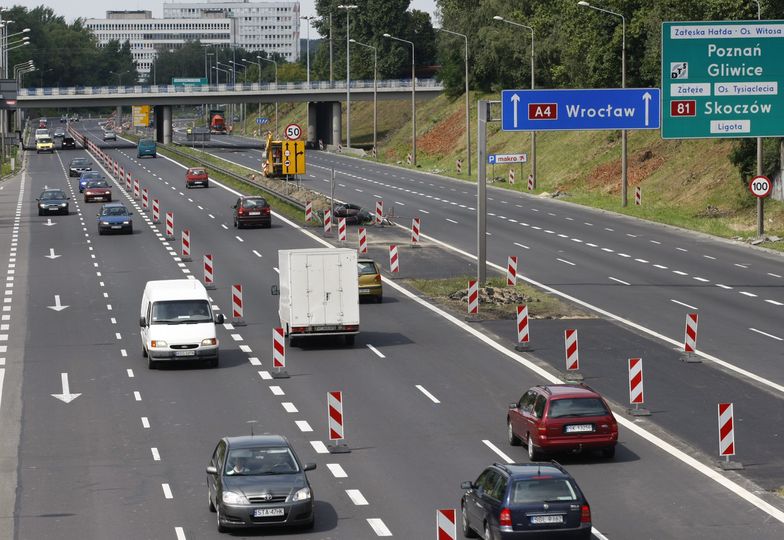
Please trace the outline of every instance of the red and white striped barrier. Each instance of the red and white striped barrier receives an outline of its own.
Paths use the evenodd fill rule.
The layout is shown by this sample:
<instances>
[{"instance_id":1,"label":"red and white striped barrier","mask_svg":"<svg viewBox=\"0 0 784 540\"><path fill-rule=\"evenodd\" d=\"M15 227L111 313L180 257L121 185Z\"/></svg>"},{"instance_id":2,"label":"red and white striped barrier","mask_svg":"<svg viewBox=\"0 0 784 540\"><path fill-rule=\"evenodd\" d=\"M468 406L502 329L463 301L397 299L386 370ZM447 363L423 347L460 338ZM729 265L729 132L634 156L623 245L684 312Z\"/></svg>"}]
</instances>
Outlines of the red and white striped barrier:
<instances>
[{"instance_id":1,"label":"red and white striped barrier","mask_svg":"<svg viewBox=\"0 0 784 540\"><path fill-rule=\"evenodd\" d=\"M390 271L393 273L399 273L399 262L397 245L392 243L389 247Z\"/></svg>"},{"instance_id":2,"label":"red and white striped barrier","mask_svg":"<svg viewBox=\"0 0 784 540\"><path fill-rule=\"evenodd\" d=\"M189 262L192 260L190 255L191 251L190 234L189 229L183 229L181 232L181 260L185 262Z\"/></svg>"},{"instance_id":3,"label":"red and white striped barrier","mask_svg":"<svg viewBox=\"0 0 784 540\"><path fill-rule=\"evenodd\" d=\"M530 191L534 189L534 176L531 174L529 174L527 180L527 189Z\"/></svg>"},{"instance_id":4,"label":"red and white striped barrier","mask_svg":"<svg viewBox=\"0 0 784 540\"><path fill-rule=\"evenodd\" d=\"M342 148L343 150L342 144L339 143L337 146L337 152L340 153L342 152Z\"/></svg>"},{"instance_id":5,"label":"red and white striped barrier","mask_svg":"<svg viewBox=\"0 0 784 540\"><path fill-rule=\"evenodd\" d=\"M469 280L468 289L468 297L467 310L469 315L474 315L478 314L478 307L479 303L478 294L478 280Z\"/></svg>"},{"instance_id":6,"label":"red and white striped barrier","mask_svg":"<svg viewBox=\"0 0 784 540\"><path fill-rule=\"evenodd\" d=\"M375 206L375 222L377 225L381 225L383 221L383 200L377 200Z\"/></svg>"},{"instance_id":7,"label":"red and white striped barrier","mask_svg":"<svg viewBox=\"0 0 784 540\"><path fill-rule=\"evenodd\" d=\"M566 370L569 371L575 371L579 370L579 360L578 337L577 329L567 329L564 334L565 344Z\"/></svg>"},{"instance_id":8,"label":"red and white striped barrier","mask_svg":"<svg viewBox=\"0 0 784 540\"><path fill-rule=\"evenodd\" d=\"M698 321L698 313L687 313L685 332L684 349L685 353L692 353L696 352L697 343Z\"/></svg>"},{"instance_id":9,"label":"red and white striped barrier","mask_svg":"<svg viewBox=\"0 0 784 540\"><path fill-rule=\"evenodd\" d=\"M641 188L642 187L638 186L635 189L635 205L640 206L641 206Z\"/></svg>"},{"instance_id":10,"label":"red and white striped barrier","mask_svg":"<svg viewBox=\"0 0 784 540\"><path fill-rule=\"evenodd\" d=\"M305 219L308 224L312 221L312 201L306 201L305 214Z\"/></svg>"},{"instance_id":11,"label":"red and white striped barrier","mask_svg":"<svg viewBox=\"0 0 784 540\"><path fill-rule=\"evenodd\" d=\"M143 188L142 193L142 207L144 211L147 211L149 207L149 193L148 188Z\"/></svg>"},{"instance_id":12,"label":"red and white striped barrier","mask_svg":"<svg viewBox=\"0 0 784 540\"><path fill-rule=\"evenodd\" d=\"M323 151L324 149L323 141L320 138L318 141L319 150Z\"/></svg>"},{"instance_id":13,"label":"red and white striped barrier","mask_svg":"<svg viewBox=\"0 0 784 540\"><path fill-rule=\"evenodd\" d=\"M277 370L285 369L286 366L284 329L280 327L273 328L272 334L273 340L273 352L272 350L273 367Z\"/></svg>"},{"instance_id":14,"label":"red and white striped barrier","mask_svg":"<svg viewBox=\"0 0 784 540\"><path fill-rule=\"evenodd\" d=\"M242 284L234 284L231 288L232 316L232 323L236 326L245 326L243 300Z\"/></svg>"},{"instance_id":15,"label":"red and white striped barrier","mask_svg":"<svg viewBox=\"0 0 784 540\"><path fill-rule=\"evenodd\" d=\"M718 403L719 451L720 456L726 456L728 460L730 456L735 455L734 418L734 411L733 403Z\"/></svg>"},{"instance_id":16,"label":"red and white striped barrier","mask_svg":"<svg viewBox=\"0 0 784 540\"><path fill-rule=\"evenodd\" d=\"M140 196L140 183L138 178L133 179L133 197L137 200Z\"/></svg>"},{"instance_id":17,"label":"red and white striped barrier","mask_svg":"<svg viewBox=\"0 0 784 540\"><path fill-rule=\"evenodd\" d=\"M159 203L158 199L153 199L152 204L152 217L154 225L159 223Z\"/></svg>"},{"instance_id":18,"label":"red and white striped barrier","mask_svg":"<svg viewBox=\"0 0 784 540\"><path fill-rule=\"evenodd\" d=\"M367 254L367 235L366 230L363 226L358 229L358 245L359 245L358 249L360 254Z\"/></svg>"},{"instance_id":19,"label":"red and white striped barrier","mask_svg":"<svg viewBox=\"0 0 784 540\"><path fill-rule=\"evenodd\" d=\"M166 212L165 227L165 236L170 240L174 240L174 217L173 212Z\"/></svg>"},{"instance_id":20,"label":"red and white striped barrier","mask_svg":"<svg viewBox=\"0 0 784 540\"><path fill-rule=\"evenodd\" d=\"M344 439L344 427L343 404L342 391L330 391L327 396L328 406L328 417L329 441L340 441Z\"/></svg>"},{"instance_id":21,"label":"red and white striped barrier","mask_svg":"<svg viewBox=\"0 0 784 540\"><path fill-rule=\"evenodd\" d=\"M345 243L347 235L346 218L338 218L338 240Z\"/></svg>"},{"instance_id":22,"label":"red and white striped barrier","mask_svg":"<svg viewBox=\"0 0 784 540\"><path fill-rule=\"evenodd\" d=\"M529 322L528 309L527 305L517 305L517 314L516 318L517 328L517 336L518 346L523 349L527 347L530 341Z\"/></svg>"},{"instance_id":23,"label":"red and white striped barrier","mask_svg":"<svg viewBox=\"0 0 784 540\"><path fill-rule=\"evenodd\" d=\"M456 517L456 509L438 509L436 516L437 536L437 540L457 540Z\"/></svg>"},{"instance_id":24,"label":"red and white striped barrier","mask_svg":"<svg viewBox=\"0 0 784 540\"><path fill-rule=\"evenodd\" d=\"M373 146L372 149L371 154L372 152L372 156L374 159L377 158L377 150L375 146Z\"/></svg>"},{"instance_id":25,"label":"red and white striped barrier","mask_svg":"<svg viewBox=\"0 0 784 540\"><path fill-rule=\"evenodd\" d=\"M203 258L204 272L204 282L205 288L210 289L215 289L214 278L214 271L213 256L210 254L205 254Z\"/></svg>"},{"instance_id":26,"label":"red and white striped barrier","mask_svg":"<svg viewBox=\"0 0 784 540\"><path fill-rule=\"evenodd\" d=\"M457 159L455 165L457 174L462 174L462 161L461 159Z\"/></svg>"},{"instance_id":27,"label":"red and white striped barrier","mask_svg":"<svg viewBox=\"0 0 784 540\"><path fill-rule=\"evenodd\" d=\"M517 256L508 256L507 270L506 277L508 286L515 286L517 279L517 262L518 264Z\"/></svg>"},{"instance_id":28,"label":"red and white striped barrier","mask_svg":"<svg viewBox=\"0 0 784 540\"><path fill-rule=\"evenodd\" d=\"M118 164L115 160L113 163L113 175L114 177L119 179L118 172Z\"/></svg>"},{"instance_id":29,"label":"red and white striped barrier","mask_svg":"<svg viewBox=\"0 0 784 540\"><path fill-rule=\"evenodd\" d=\"M328 235L331 234L332 222L332 214L330 209L326 209L324 212L324 235Z\"/></svg>"},{"instance_id":30,"label":"red and white striped barrier","mask_svg":"<svg viewBox=\"0 0 784 540\"><path fill-rule=\"evenodd\" d=\"M411 241L412 247L418 247L420 242L420 218L414 217L412 220L411 237Z\"/></svg>"},{"instance_id":31,"label":"red and white striped barrier","mask_svg":"<svg viewBox=\"0 0 784 540\"><path fill-rule=\"evenodd\" d=\"M118 180L123 181L125 178L125 172L124 167L120 166L119 169L119 175Z\"/></svg>"},{"instance_id":32,"label":"red and white striped barrier","mask_svg":"<svg viewBox=\"0 0 784 540\"><path fill-rule=\"evenodd\" d=\"M126 190L127 192L131 192L132 186L132 176L130 172L127 172L125 176L125 184Z\"/></svg>"},{"instance_id":33,"label":"red and white striped barrier","mask_svg":"<svg viewBox=\"0 0 784 540\"><path fill-rule=\"evenodd\" d=\"M413 154L409 153L408 152L406 160L408 165L411 165L413 160L412 155Z\"/></svg>"},{"instance_id":34,"label":"red and white striped barrier","mask_svg":"<svg viewBox=\"0 0 784 540\"><path fill-rule=\"evenodd\" d=\"M515 172L513 169L509 169L508 174L508 183L510 184L514 184L515 182Z\"/></svg>"}]
</instances>

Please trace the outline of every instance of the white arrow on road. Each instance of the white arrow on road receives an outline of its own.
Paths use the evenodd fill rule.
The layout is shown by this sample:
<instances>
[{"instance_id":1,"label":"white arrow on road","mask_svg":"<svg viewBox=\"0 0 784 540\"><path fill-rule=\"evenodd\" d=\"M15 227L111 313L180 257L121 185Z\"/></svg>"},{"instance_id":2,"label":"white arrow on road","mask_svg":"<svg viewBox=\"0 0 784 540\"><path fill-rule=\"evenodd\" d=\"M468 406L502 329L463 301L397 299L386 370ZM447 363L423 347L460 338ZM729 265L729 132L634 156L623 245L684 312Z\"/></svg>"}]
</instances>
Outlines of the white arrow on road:
<instances>
[{"instance_id":1,"label":"white arrow on road","mask_svg":"<svg viewBox=\"0 0 784 540\"><path fill-rule=\"evenodd\" d=\"M511 100L513 104L513 127L516 128L518 127L518 105L520 100L520 96L516 93L512 95Z\"/></svg>"},{"instance_id":2,"label":"white arrow on road","mask_svg":"<svg viewBox=\"0 0 784 540\"><path fill-rule=\"evenodd\" d=\"M51 219L52 218L47 218L47 222L42 224L46 226L51 226L56 225L56 222L52 222Z\"/></svg>"},{"instance_id":3,"label":"white arrow on road","mask_svg":"<svg viewBox=\"0 0 784 540\"><path fill-rule=\"evenodd\" d=\"M642 97L645 102L645 126L649 126L649 109L650 101L652 98L651 94L649 92L645 92Z\"/></svg>"},{"instance_id":4,"label":"white arrow on road","mask_svg":"<svg viewBox=\"0 0 784 540\"><path fill-rule=\"evenodd\" d=\"M47 306L48 308L58 312L63 310L69 307L68 305L61 305L60 295L54 295L55 302L55 306Z\"/></svg>"},{"instance_id":5,"label":"white arrow on road","mask_svg":"<svg viewBox=\"0 0 784 540\"><path fill-rule=\"evenodd\" d=\"M54 397L62 401L67 404L74 400L82 394L80 393L70 393L68 377L68 373L61 373L62 390L62 394L50 394Z\"/></svg>"},{"instance_id":6,"label":"white arrow on road","mask_svg":"<svg viewBox=\"0 0 784 540\"><path fill-rule=\"evenodd\" d=\"M54 248L50 248L50 252L49 255L45 255L46 258L49 258L53 260L61 256L56 254L55 255Z\"/></svg>"}]
</instances>

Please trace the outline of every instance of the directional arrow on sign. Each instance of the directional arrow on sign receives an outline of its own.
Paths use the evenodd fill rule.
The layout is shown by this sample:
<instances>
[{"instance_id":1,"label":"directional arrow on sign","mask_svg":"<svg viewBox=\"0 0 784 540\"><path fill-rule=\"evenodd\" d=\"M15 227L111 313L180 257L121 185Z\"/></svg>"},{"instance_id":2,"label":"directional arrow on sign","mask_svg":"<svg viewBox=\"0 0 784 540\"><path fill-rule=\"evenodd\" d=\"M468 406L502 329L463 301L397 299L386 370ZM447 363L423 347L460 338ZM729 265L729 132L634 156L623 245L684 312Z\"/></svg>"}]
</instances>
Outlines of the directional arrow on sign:
<instances>
[{"instance_id":1,"label":"directional arrow on sign","mask_svg":"<svg viewBox=\"0 0 784 540\"><path fill-rule=\"evenodd\" d=\"M54 295L55 302L55 306L47 306L48 308L53 310L57 312L59 312L69 307L68 305L61 305L60 295Z\"/></svg>"},{"instance_id":2,"label":"directional arrow on sign","mask_svg":"<svg viewBox=\"0 0 784 540\"><path fill-rule=\"evenodd\" d=\"M52 222L51 219L52 218L47 218L47 222L42 224L46 226L51 226L56 225L56 222Z\"/></svg>"},{"instance_id":3,"label":"directional arrow on sign","mask_svg":"<svg viewBox=\"0 0 784 540\"><path fill-rule=\"evenodd\" d=\"M54 248L50 248L49 253L49 255L45 255L45 257L53 260L59 257L61 257L61 255L55 254Z\"/></svg>"},{"instance_id":4,"label":"directional arrow on sign","mask_svg":"<svg viewBox=\"0 0 784 540\"><path fill-rule=\"evenodd\" d=\"M513 105L513 127L516 128L518 127L518 108L520 97L518 94L514 94L511 98Z\"/></svg>"},{"instance_id":5,"label":"directional arrow on sign","mask_svg":"<svg viewBox=\"0 0 784 540\"><path fill-rule=\"evenodd\" d=\"M81 393L71 393L69 388L68 373L61 373L62 394L50 394L54 397L62 401L67 404L71 402L81 395Z\"/></svg>"},{"instance_id":6,"label":"directional arrow on sign","mask_svg":"<svg viewBox=\"0 0 784 540\"><path fill-rule=\"evenodd\" d=\"M645 92L642 97L645 102L645 126L649 126L649 111L650 101L652 97L650 93L646 92Z\"/></svg>"}]
</instances>

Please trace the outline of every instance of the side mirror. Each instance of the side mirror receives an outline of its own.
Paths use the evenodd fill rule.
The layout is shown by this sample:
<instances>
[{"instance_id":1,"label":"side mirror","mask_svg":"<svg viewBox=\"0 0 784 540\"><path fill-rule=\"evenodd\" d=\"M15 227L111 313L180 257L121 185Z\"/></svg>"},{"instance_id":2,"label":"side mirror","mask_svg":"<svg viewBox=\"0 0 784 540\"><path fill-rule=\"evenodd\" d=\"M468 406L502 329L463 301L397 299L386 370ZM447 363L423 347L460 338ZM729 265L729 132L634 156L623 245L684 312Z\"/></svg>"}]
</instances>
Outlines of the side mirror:
<instances>
[{"instance_id":1,"label":"side mirror","mask_svg":"<svg viewBox=\"0 0 784 540\"><path fill-rule=\"evenodd\" d=\"M317 464L315 463L306 463L304 467L304 470L307 471L315 470L317 468Z\"/></svg>"},{"instance_id":2,"label":"side mirror","mask_svg":"<svg viewBox=\"0 0 784 540\"><path fill-rule=\"evenodd\" d=\"M465 481L461 483L461 489L469 490L474 488L474 485L472 481Z\"/></svg>"},{"instance_id":3,"label":"side mirror","mask_svg":"<svg viewBox=\"0 0 784 540\"><path fill-rule=\"evenodd\" d=\"M215 324L224 324L225 318L223 314L221 313L214 315Z\"/></svg>"},{"instance_id":4,"label":"side mirror","mask_svg":"<svg viewBox=\"0 0 784 540\"><path fill-rule=\"evenodd\" d=\"M37 201L40 201L40 199L38 198L34 199Z\"/></svg>"},{"instance_id":5,"label":"side mirror","mask_svg":"<svg viewBox=\"0 0 784 540\"><path fill-rule=\"evenodd\" d=\"M69 200L72 198L68 197L65 199Z\"/></svg>"},{"instance_id":6,"label":"side mirror","mask_svg":"<svg viewBox=\"0 0 784 540\"><path fill-rule=\"evenodd\" d=\"M270 294L274 296L278 296L280 294L279 287L278 285L272 285L270 290Z\"/></svg>"},{"instance_id":7,"label":"side mirror","mask_svg":"<svg viewBox=\"0 0 784 540\"><path fill-rule=\"evenodd\" d=\"M97 215L96 213L96 217L100 217L100 213L98 213Z\"/></svg>"},{"instance_id":8,"label":"side mirror","mask_svg":"<svg viewBox=\"0 0 784 540\"><path fill-rule=\"evenodd\" d=\"M510 409L518 409L518 404L516 403L510 403L508 407Z\"/></svg>"},{"instance_id":9,"label":"side mirror","mask_svg":"<svg viewBox=\"0 0 784 540\"><path fill-rule=\"evenodd\" d=\"M145 317L141 316L139 320L140 327L145 327L147 326L147 322Z\"/></svg>"},{"instance_id":10,"label":"side mirror","mask_svg":"<svg viewBox=\"0 0 784 540\"><path fill-rule=\"evenodd\" d=\"M237 205L236 204L231 207L234 209L238 208L237 207Z\"/></svg>"},{"instance_id":11,"label":"side mirror","mask_svg":"<svg viewBox=\"0 0 784 540\"><path fill-rule=\"evenodd\" d=\"M133 212L129 212L129 215L133 215Z\"/></svg>"},{"instance_id":12,"label":"side mirror","mask_svg":"<svg viewBox=\"0 0 784 540\"><path fill-rule=\"evenodd\" d=\"M217 470L215 466L214 466L211 465L206 468L206 473L212 475L217 475Z\"/></svg>"}]
</instances>

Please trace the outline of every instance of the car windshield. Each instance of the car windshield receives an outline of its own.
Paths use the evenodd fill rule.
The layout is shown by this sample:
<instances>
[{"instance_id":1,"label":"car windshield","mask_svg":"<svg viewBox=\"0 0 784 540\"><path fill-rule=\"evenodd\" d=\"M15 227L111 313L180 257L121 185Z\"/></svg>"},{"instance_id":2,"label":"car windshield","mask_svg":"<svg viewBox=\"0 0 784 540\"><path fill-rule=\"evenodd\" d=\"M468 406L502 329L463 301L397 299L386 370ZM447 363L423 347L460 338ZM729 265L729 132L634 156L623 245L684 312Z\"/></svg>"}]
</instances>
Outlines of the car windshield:
<instances>
[{"instance_id":1,"label":"car windshield","mask_svg":"<svg viewBox=\"0 0 784 540\"><path fill-rule=\"evenodd\" d=\"M603 402L597 398L565 398L551 401L548 414L548 418L580 417L605 416L609 414Z\"/></svg>"},{"instance_id":2,"label":"car windshield","mask_svg":"<svg viewBox=\"0 0 784 540\"><path fill-rule=\"evenodd\" d=\"M45 191L41 193L40 199L53 200L66 200L65 192L58 190L48 190L50 191Z\"/></svg>"},{"instance_id":3,"label":"car windshield","mask_svg":"<svg viewBox=\"0 0 784 540\"><path fill-rule=\"evenodd\" d=\"M203 168L191 168L193 169L189 169L188 173L192 175L202 175L206 174L206 170Z\"/></svg>"},{"instance_id":4,"label":"car windshield","mask_svg":"<svg viewBox=\"0 0 784 540\"><path fill-rule=\"evenodd\" d=\"M48 137L43 137L39 139L39 142L44 144L53 142L52 141L52 139Z\"/></svg>"},{"instance_id":5,"label":"car windshield","mask_svg":"<svg viewBox=\"0 0 784 540\"><path fill-rule=\"evenodd\" d=\"M72 159L71 165L74 166L83 167L89 165L90 163L87 159L81 158L77 158L73 160Z\"/></svg>"},{"instance_id":6,"label":"car windshield","mask_svg":"<svg viewBox=\"0 0 784 540\"><path fill-rule=\"evenodd\" d=\"M248 198L244 199L242 204L243 208L262 208L268 205L267 204L266 200L262 198Z\"/></svg>"},{"instance_id":7,"label":"car windshield","mask_svg":"<svg viewBox=\"0 0 784 540\"><path fill-rule=\"evenodd\" d=\"M211 322L210 307L209 302L205 300L178 300L174 301L161 301L153 303L152 318L151 324L181 324Z\"/></svg>"},{"instance_id":8,"label":"car windshield","mask_svg":"<svg viewBox=\"0 0 784 540\"><path fill-rule=\"evenodd\" d=\"M109 188L109 187L108 183L104 180L91 180L87 182L87 188Z\"/></svg>"},{"instance_id":9,"label":"car windshield","mask_svg":"<svg viewBox=\"0 0 784 540\"><path fill-rule=\"evenodd\" d=\"M108 207L104 207L101 212L101 216L125 216L129 215L127 209L123 206L112 206Z\"/></svg>"},{"instance_id":10,"label":"car windshield","mask_svg":"<svg viewBox=\"0 0 784 540\"><path fill-rule=\"evenodd\" d=\"M289 447L257 447L255 448L242 448L230 450L226 460L225 475L232 476L257 476L295 473L299 471L299 467Z\"/></svg>"},{"instance_id":11,"label":"car windshield","mask_svg":"<svg viewBox=\"0 0 784 540\"><path fill-rule=\"evenodd\" d=\"M574 501L578 499L575 490L567 478L555 478L535 477L531 479L516 481L512 487L511 498L511 502L520 504L562 501Z\"/></svg>"},{"instance_id":12,"label":"car windshield","mask_svg":"<svg viewBox=\"0 0 784 540\"><path fill-rule=\"evenodd\" d=\"M358 261L357 265L358 267L358 275L370 275L378 273L376 269L375 264L371 261Z\"/></svg>"},{"instance_id":13,"label":"car windshield","mask_svg":"<svg viewBox=\"0 0 784 540\"><path fill-rule=\"evenodd\" d=\"M84 173L83 173L80 178L81 181L86 182L92 180L97 180L102 179L102 175L99 172L95 171L89 171Z\"/></svg>"}]
</instances>

